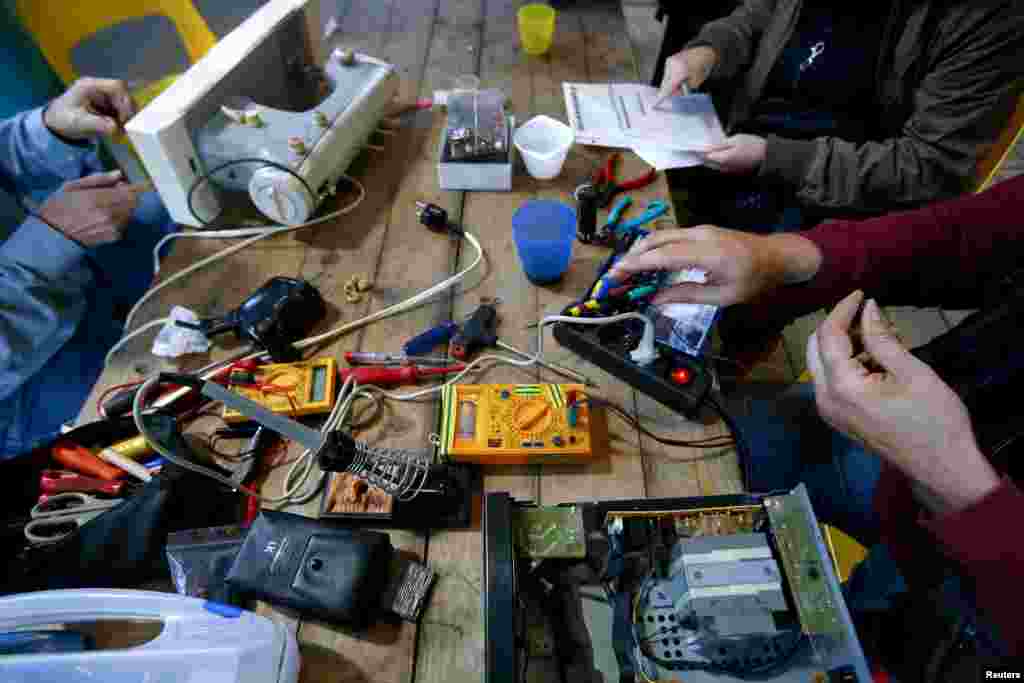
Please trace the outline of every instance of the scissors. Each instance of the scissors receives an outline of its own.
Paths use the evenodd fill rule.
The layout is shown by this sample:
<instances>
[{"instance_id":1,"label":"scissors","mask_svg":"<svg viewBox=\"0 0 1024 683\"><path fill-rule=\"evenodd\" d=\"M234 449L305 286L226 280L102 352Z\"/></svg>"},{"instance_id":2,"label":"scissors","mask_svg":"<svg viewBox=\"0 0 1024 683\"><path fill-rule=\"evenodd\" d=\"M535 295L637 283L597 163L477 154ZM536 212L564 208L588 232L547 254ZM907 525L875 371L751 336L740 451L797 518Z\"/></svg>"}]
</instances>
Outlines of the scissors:
<instances>
[{"instance_id":1,"label":"scissors","mask_svg":"<svg viewBox=\"0 0 1024 683\"><path fill-rule=\"evenodd\" d=\"M87 522L120 504L122 499L103 500L84 493L62 493L48 498L45 502L36 504L30 512L31 520L24 528L24 534L29 543L38 544L56 542L70 535Z\"/></svg>"}]
</instances>

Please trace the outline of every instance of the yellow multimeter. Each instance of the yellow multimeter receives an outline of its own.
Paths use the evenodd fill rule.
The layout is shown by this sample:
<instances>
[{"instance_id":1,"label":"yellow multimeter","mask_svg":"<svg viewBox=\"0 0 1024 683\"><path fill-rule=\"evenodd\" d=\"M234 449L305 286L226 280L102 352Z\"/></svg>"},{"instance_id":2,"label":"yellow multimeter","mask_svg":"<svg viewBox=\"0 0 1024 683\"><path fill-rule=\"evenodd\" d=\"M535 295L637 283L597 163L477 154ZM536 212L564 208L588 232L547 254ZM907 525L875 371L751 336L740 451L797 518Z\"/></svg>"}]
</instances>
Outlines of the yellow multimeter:
<instances>
[{"instance_id":1,"label":"yellow multimeter","mask_svg":"<svg viewBox=\"0 0 1024 683\"><path fill-rule=\"evenodd\" d=\"M230 389L276 413L292 417L328 413L333 409L336 398L338 373L336 360L330 356L292 363L262 365L252 371L252 381L244 384L229 384ZM250 417L224 406L223 419L230 424L248 421Z\"/></svg>"}]
</instances>

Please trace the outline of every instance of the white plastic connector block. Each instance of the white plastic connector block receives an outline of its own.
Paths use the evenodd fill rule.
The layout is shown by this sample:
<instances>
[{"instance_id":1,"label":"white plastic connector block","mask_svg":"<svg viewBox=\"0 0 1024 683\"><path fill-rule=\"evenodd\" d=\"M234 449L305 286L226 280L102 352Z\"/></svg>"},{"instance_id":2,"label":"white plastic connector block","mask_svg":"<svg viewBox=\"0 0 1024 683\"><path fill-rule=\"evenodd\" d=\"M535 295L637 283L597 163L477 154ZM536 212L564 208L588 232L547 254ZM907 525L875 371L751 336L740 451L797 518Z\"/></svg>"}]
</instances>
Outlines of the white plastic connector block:
<instances>
[{"instance_id":1,"label":"white plastic connector block","mask_svg":"<svg viewBox=\"0 0 1024 683\"><path fill-rule=\"evenodd\" d=\"M655 327L654 322L650 319L645 317L645 325L643 335L638 346L630 354L631 360L639 365L648 365L656 360L660 356L655 346Z\"/></svg>"}]
</instances>

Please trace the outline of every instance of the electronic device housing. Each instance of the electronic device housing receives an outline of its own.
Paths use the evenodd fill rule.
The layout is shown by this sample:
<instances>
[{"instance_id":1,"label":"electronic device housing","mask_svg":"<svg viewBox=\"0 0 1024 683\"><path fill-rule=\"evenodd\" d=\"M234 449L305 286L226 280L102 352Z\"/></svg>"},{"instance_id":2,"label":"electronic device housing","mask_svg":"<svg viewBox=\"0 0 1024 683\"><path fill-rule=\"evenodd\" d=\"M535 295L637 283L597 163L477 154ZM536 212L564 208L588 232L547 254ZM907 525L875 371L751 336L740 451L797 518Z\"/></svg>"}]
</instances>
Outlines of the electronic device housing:
<instances>
[{"instance_id":1,"label":"electronic device housing","mask_svg":"<svg viewBox=\"0 0 1024 683\"><path fill-rule=\"evenodd\" d=\"M506 493L496 492L485 495L482 524L484 542L482 603L485 623L485 683L516 683L523 673L523 647L536 647L531 614L546 611L560 668L573 680L619 680L620 672L605 666L616 659L609 650L622 647L622 634L592 632L595 624L611 625L593 617L594 610L612 610L617 595L623 595L635 621L640 605L633 594L613 591L610 521L620 519L633 556L651 558L651 566L686 567L686 577L717 585L702 600L706 617L722 615L739 631L758 627L756 622L743 623L758 607L805 638L804 650L783 663L781 670L755 680L801 683L811 680L848 683L867 683L872 680L804 485L790 491L768 495L741 494L710 497L573 502L581 517L587 554L584 560L555 559L552 573L535 577L548 560L525 555L517 539L518 511L531 505L515 501ZM661 545L662 534L645 536L644 528L663 529L665 524L715 524L721 518L755 514L763 526L752 533L730 529L680 536L670 548ZM700 670L660 670L645 680L681 680L691 683L731 683L745 678ZM704 577L680 559L688 555L703 562ZM750 555L750 548L771 547L771 555ZM747 571L758 568L776 567L780 575ZM671 615L680 603L669 602L662 611ZM546 596L537 594L546 584L555 586ZM657 625L653 611L649 620Z\"/></svg>"},{"instance_id":2,"label":"electronic device housing","mask_svg":"<svg viewBox=\"0 0 1024 683\"><path fill-rule=\"evenodd\" d=\"M304 11L309 0L270 0L225 38L125 125L130 141L175 222L199 227L220 215L224 198L217 188L247 191L259 210L273 221L291 226L307 222L372 134L397 90L397 77L391 65L364 55L344 56L336 51L322 68L315 64ZM215 167L242 159L266 160L279 166L256 163L239 164L217 174L212 183L200 180ZM259 126L238 122L230 116L239 101L247 103L238 110L258 120Z\"/></svg>"}]
</instances>

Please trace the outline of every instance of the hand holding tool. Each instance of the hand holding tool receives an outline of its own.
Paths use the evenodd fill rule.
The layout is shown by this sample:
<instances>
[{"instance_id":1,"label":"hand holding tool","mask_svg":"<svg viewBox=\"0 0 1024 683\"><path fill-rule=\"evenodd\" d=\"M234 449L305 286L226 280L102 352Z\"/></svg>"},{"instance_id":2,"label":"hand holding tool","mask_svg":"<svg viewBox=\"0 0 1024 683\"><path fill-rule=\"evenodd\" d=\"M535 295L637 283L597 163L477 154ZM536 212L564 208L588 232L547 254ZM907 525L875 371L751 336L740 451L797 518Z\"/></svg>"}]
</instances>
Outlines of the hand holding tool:
<instances>
[{"instance_id":1,"label":"hand holding tool","mask_svg":"<svg viewBox=\"0 0 1024 683\"><path fill-rule=\"evenodd\" d=\"M112 496L121 496L128 495L134 490L135 486L123 481L107 481L100 479L87 477L70 471L49 469L42 472L40 478L40 493L52 495L63 493L91 493Z\"/></svg>"},{"instance_id":2,"label":"hand holding tool","mask_svg":"<svg viewBox=\"0 0 1024 683\"><path fill-rule=\"evenodd\" d=\"M28 541L35 544L56 542L70 535L87 522L122 503L122 499L102 500L83 493L62 493L49 498L45 502L36 504L31 511L32 520L24 527L24 534Z\"/></svg>"},{"instance_id":3,"label":"hand holding tool","mask_svg":"<svg viewBox=\"0 0 1024 683\"><path fill-rule=\"evenodd\" d=\"M126 472L103 461L87 449L68 441L60 441L52 447L51 452L53 458L58 462L66 467L81 473L112 481L124 476Z\"/></svg>"},{"instance_id":4,"label":"hand holding tool","mask_svg":"<svg viewBox=\"0 0 1024 683\"><path fill-rule=\"evenodd\" d=\"M414 383L421 378L449 374L462 371L465 367L462 363L448 367L424 368L416 366L390 367L367 367L351 368L339 370L339 376L342 382L346 380L353 376L360 385L391 386Z\"/></svg>"}]
</instances>

